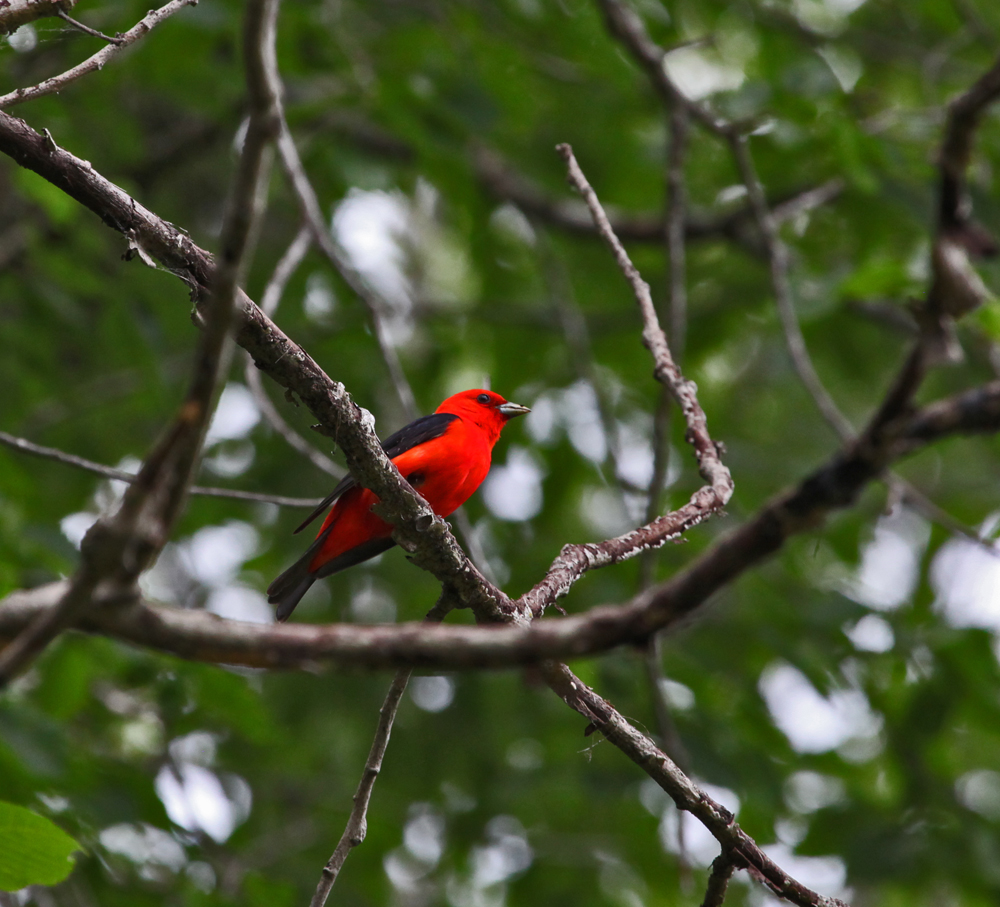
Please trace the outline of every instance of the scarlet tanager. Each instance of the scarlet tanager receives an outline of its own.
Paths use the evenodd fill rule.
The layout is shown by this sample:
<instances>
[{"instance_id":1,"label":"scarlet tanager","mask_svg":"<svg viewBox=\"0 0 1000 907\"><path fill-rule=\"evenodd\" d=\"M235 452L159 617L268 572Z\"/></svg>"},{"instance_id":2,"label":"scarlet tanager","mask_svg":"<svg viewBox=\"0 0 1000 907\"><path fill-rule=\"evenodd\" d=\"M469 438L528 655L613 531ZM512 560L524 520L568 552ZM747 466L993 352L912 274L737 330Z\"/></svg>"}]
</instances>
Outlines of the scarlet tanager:
<instances>
[{"instance_id":1,"label":"scarlet tanager","mask_svg":"<svg viewBox=\"0 0 1000 907\"><path fill-rule=\"evenodd\" d=\"M430 415L417 419L382 442L383 449L407 481L424 497L438 516L447 517L463 504L482 483L490 468L492 450L507 420L531 410L490 391L472 388L449 397ZM314 542L299 560L274 580L268 589L268 602L277 605L276 618L284 622L314 581L369 559L393 547L392 526L370 511L378 498L348 475L295 531L300 531L333 504Z\"/></svg>"}]
</instances>

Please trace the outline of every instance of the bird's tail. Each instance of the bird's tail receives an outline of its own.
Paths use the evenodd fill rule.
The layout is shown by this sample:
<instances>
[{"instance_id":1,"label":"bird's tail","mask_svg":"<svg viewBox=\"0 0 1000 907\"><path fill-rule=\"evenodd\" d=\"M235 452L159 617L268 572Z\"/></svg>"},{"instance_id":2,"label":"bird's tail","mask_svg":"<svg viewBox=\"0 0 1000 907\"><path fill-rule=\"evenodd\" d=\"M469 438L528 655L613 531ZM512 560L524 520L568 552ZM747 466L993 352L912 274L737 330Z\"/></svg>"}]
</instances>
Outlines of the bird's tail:
<instances>
[{"instance_id":1,"label":"bird's tail","mask_svg":"<svg viewBox=\"0 0 1000 907\"><path fill-rule=\"evenodd\" d=\"M288 618L300 600L316 579L325 577L372 558L394 546L395 542L389 537L371 539L325 562L314 573L309 570L317 552L326 541L327 531L319 535L302 557L274 580L267 590L269 603L277 605L275 618L282 623Z\"/></svg>"},{"instance_id":2,"label":"bird's tail","mask_svg":"<svg viewBox=\"0 0 1000 907\"><path fill-rule=\"evenodd\" d=\"M314 552L310 550L309 552L276 578L267 589L269 603L277 605L276 612L276 619L280 622L284 622L290 615L300 600L316 579L316 575L309 572L308 568Z\"/></svg>"}]
</instances>

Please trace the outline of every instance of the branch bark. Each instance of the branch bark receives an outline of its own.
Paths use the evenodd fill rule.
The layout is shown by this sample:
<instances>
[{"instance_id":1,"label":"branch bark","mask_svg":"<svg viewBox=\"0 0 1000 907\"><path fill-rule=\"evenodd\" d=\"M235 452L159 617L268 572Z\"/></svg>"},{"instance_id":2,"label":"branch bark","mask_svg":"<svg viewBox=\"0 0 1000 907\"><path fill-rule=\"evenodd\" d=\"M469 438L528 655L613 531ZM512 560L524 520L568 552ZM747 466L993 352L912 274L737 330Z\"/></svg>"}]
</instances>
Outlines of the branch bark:
<instances>
[{"instance_id":1,"label":"branch bark","mask_svg":"<svg viewBox=\"0 0 1000 907\"><path fill-rule=\"evenodd\" d=\"M0 35L10 34L21 26L40 18L57 16L62 12L69 12L76 4L78 0L6 0L0 7Z\"/></svg>"}]
</instances>

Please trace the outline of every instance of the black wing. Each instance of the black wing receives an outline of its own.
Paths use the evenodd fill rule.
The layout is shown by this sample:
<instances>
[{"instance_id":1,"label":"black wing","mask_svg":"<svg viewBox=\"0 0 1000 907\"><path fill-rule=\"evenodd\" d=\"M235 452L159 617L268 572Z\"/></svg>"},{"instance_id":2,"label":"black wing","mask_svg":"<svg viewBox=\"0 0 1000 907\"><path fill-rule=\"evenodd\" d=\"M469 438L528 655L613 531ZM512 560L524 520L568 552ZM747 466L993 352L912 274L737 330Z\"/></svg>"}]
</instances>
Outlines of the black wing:
<instances>
[{"instance_id":1,"label":"black wing","mask_svg":"<svg viewBox=\"0 0 1000 907\"><path fill-rule=\"evenodd\" d=\"M451 423L460 417L449 413L436 413L416 419L388 437L381 445L387 456L391 459L416 446L443 435ZM293 532L298 533L329 508L334 501L357 484L353 476L348 474Z\"/></svg>"}]
</instances>

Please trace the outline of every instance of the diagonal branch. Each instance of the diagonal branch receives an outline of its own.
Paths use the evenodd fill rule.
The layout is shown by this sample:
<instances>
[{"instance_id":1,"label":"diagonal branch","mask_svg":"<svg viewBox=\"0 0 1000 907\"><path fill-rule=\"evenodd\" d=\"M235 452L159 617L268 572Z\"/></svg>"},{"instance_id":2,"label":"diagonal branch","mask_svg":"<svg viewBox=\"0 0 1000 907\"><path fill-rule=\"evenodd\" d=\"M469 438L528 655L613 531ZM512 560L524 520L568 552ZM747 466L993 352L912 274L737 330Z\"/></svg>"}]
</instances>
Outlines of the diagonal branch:
<instances>
[{"instance_id":1,"label":"diagonal branch","mask_svg":"<svg viewBox=\"0 0 1000 907\"><path fill-rule=\"evenodd\" d=\"M45 80L35 86L17 89L0 97L0 108L9 107L50 94L59 92L72 82L87 74L101 69L123 50L146 35L150 30L183 7L196 4L199 0L171 0L161 8L151 11L130 30L116 37L114 41L83 62L59 75Z\"/></svg>"},{"instance_id":2,"label":"diagonal branch","mask_svg":"<svg viewBox=\"0 0 1000 907\"><path fill-rule=\"evenodd\" d=\"M373 788L381 769L383 758L388 745L396 713L413 670L405 667L396 673L380 709L378 725L357 790L353 798L353 806L344 831L334 851L322 872L320 881L310 903L310 907L324 907L334 884L351 850L363 842L367 831L367 812ZM442 597L425 617L425 622L440 623L450 610L446 596Z\"/></svg>"},{"instance_id":3,"label":"diagonal branch","mask_svg":"<svg viewBox=\"0 0 1000 907\"><path fill-rule=\"evenodd\" d=\"M278 146L285 172L296 196L303 218L312 235L313 240L347 284L362 301L369 312L378 344L398 397L408 418L417 418L418 410L412 389L405 376L398 352L388 336L383 317L387 304L350 263L331 235L324 221L321 206L299 156L295 143L286 121L283 117Z\"/></svg>"},{"instance_id":4,"label":"diagonal branch","mask_svg":"<svg viewBox=\"0 0 1000 907\"><path fill-rule=\"evenodd\" d=\"M842 443L854 437L854 429L849 420L842 414L819 377L809 354L795 310L789 278L789 250L779 236L775 221L753 162L745 136L732 134L729 140L756 221L762 237L770 270L771 282L789 354L796 372L825 419Z\"/></svg>"},{"instance_id":5,"label":"diagonal branch","mask_svg":"<svg viewBox=\"0 0 1000 907\"><path fill-rule=\"evenodd\" d=\"M822 896L791 877L765 855L753 839L748 836L736 822L732 813L701 790L645 735L632 726L609 702L592 691L564 665L551 663L543 665L542 670L550 686L568 705L584 717L612 743L649 775L674 801L679 808L691 812L721 844L724 853L752 868L776 895L802 907L848 907L842 900Z\"/></svg>"},{"instance_id":6,"label":"diagonal branch","mask_svg":"<svg viewBox=\"0 0 1000 907\"><path fill-rule=\"evenodd\" d=\"M31 623L0 655L0 689L22 672L61 631L76 622L92 605L98 589L109 585L132 595L137 577L150 565L164 545L186 497L211 415L216 388L228 362L226 347L247 255L253 244L269 168L265 150L274 132L273 101L263 92L255 90L253 59L255 52L263 62L273 41L277 0L253 0L248 8L245 41L248 52L248 83L253 113L240 158L222 231L222 253L187 395L171 428L151 451L115 513L98 519L81 543L81 563L59 603Z\"/></svg>"},{"instance_id":7,"label":"diagonal branch","mask_svg":"<svg viewBox=\"0 0 1000 907\"><path fill-rule=\"evenodd\" d=\"M598 0L598 4L603 11L609 30L629 51L646 72L652 86L670 107L680 106L686 109L692 119L712 134L723 137L730 135L735 127L720 117L716 116L708 107L690 99L675 85L668 75L664 63L668 53L651 39L639 15L619 0Z\"/></svg>"}]
</instances>

